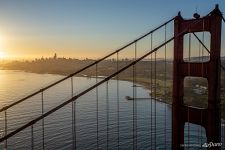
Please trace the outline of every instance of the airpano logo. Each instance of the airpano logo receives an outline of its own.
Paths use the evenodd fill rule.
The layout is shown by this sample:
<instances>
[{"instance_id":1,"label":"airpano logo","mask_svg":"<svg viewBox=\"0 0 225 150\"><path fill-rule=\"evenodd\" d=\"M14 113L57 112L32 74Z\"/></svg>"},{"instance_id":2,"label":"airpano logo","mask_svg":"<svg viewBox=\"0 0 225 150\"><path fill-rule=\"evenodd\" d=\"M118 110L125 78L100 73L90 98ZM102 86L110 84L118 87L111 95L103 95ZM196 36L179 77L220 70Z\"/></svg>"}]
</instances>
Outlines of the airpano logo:
<instances>
[{"instance_id":1,"label":"airpano logo","mask_svg":"<svg viewBox=\"0 0 225 150\"><path fill-rule=\"evenodd\" d=\"M221 147L222 145L222 143L218 143L208 142L210 143L205 143L201 146L206 148L217 147Z\"/></svg>"},{"instance_id":2,"label":"airpano logo","mask_svg":"<svg viewBox=\"0 0 225 150\"><path fill-rule=\"evenodd\" d=\"M209 148L218 147L222 147L222 143L218 143L208 142L210 143L205 143L201 145L202 144L182 144L179 146L184 147L190 147L188 148L193 147L197 147L202 148L200 147Z\"/></svg>"}]
</instances>

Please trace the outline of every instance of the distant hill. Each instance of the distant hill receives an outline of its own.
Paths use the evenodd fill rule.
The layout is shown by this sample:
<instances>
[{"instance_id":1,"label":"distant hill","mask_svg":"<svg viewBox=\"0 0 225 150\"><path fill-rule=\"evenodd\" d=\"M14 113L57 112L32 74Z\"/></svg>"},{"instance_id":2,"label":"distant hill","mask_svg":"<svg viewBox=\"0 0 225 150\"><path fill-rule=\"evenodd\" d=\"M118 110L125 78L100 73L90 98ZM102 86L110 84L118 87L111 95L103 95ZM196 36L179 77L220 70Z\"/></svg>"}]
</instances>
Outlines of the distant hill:
<instances>
[{"instance_id":1,"label":"distant hill","mask_svg":"<svg viewBox=\"0 0 225 150\"><path fill-rule=\"evenodd\" d=\"M40 73L45 73L58 74L67 75L72 73L94 62L96 60L90 59L85 59L83 60L67 58L43 58L39 59L36 59L32 61L14 61L2 63L1 62L0 67L1 69L10 70L21 70L29 72ZM109 60L105 60L98 64L98 74L102 76L107 76L113 73L117 70L116 65L117 67L117 63L115 59L111 59ZM143 77L147 77L151 71L151 62L148 58L144 60L137 63L137 72L138 76ZM156 65L156 70L158 75L160 75L156 77L161 78L165 71L165 63L163 59L158 59ZM172 60L167 60L166 69L167 73L167 77L168 79L172 79ZM132 62L132 60L127 59L123 59L119 61L119 67L121 68L126 65ZM90 68L92 69L88 69L81 73L91 76L95 75L95 67ZM132 68L129 69L120 75L123 77L128 77L132 75ZM197 57L190 58L192 62L196 62L203 59L201 58ZM221 63L225 68L225 57L221 57ZM152 69L154 72L154 62L152 62ZM207 57L202 58L205 60L209 59Z\"/></svg>"},{"instance_id":2,"label":"distant hill","mask_svg":"<svg viewBox=\"0 0 225 150\"><path fill-rule=\"evenodd\" d=\"M41 58L43 59L37 59L33 61L14 61L0 64L0 69L13 70L20 70L29 72L40 73L60 74L64 75L68 75L96 61L91 59L80 60L76 59L56 58L45 58L47 59ZM155 63L149 60L145 60L141 61L136 64L136 78L137 83L142 85L148 89L152 83L154 84L151 79L151 74L154 81L154 77L156 76L156 80L157 92L156 90L157 97L165 97L164 93L165 87L164 80L165 82L165 70L166 72L166 85L168 90L167 95L167 103L171 103L172 91L173 64L171 60L168 60L166 64L166 71L165 68L165 62L162 58L156 61L156 68L155 67ZM187 78L184 81L184 86L186 87L185 92L188 93L186 99L188 102L194 106L206 106L207 104L206 96L200 99L198 94L193 94L193 90L196 89L196 86L199 85L203 87L207 86L207 82L204 82L204 79L200 78ZM98 64L98 76L103 77L108 76L117 71L117 62L114 58L109 60L105 60ZM133 81L133 66L120 74L119 75L119 79L122 80ZM96 76L96 70L95 66L78 74L78 76L89 77ZM119 69L131 63L133 61L128 59L123 59L118 62L119 66L118 70ZM221 83L225 83L225 71L222 71L221 76ZM225 84L221 84L221 92L225 93ZM221 97L222 102L225 106L225 95L221 94L224 97ZM225 67L225 57L223 57L221 63ZM200 58L192 58L192 61L196 61ZM223 108L223 115L225 119L225 108ZM196 101L193 99L199 99ZM155 70L157 71L155 75Z\"/></svg>"},{"instance_id":3,"label":"distant hill","mask_svg":"<svg viewBox=\"0 0 225 150\"><path fill-rule=\"evenodd\" d=\"M21 70L29 72L40 73L46 73L57 74L68 75L94 62L95 60L90 59L80 60L76 59L56 58L49 58L45 59L37 59L33 61L14 61L6 63L0 65L1 69L14 70ZM116 60L112 59L108 60L105 60L98 64L98 75L103 76L107 76L115 72L116 72L117 68L116 69L117 64ZM151 63L149 60L145 60L138 63L137 64L136 71L138 76L143 77L148 77L150 73L151 70ZM158 60L156 64L157 68L157 74L163 74L165 69L165 62L162 60ZM119 68L123 68L122 67L127 65L133 61L131 60L127 59L123 59L119 61ZM93 68L88 69L81 73L90 76L94 76L95 74L95 67L91 67ZM172 78L172 66L171 62L167 62L167 74L168 78ZM132 76L132 68L129 68L119 76L123 77L128 77ZM152 65L153 66L152 70L154 70L154 65ZM159 78L162 76L158 76Z\"/></svg>"}]
</instances>

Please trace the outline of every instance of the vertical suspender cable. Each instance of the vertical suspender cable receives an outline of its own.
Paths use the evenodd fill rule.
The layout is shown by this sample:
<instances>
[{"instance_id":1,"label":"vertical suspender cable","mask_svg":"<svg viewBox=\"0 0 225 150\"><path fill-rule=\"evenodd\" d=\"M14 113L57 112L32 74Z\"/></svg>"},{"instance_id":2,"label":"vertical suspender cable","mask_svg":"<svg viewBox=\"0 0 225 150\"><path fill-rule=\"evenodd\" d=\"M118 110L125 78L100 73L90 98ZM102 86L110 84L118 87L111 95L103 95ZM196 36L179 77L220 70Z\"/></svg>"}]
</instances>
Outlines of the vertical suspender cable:
<instances>
[{"instance_id":1,"label":"vertical suspender cable","mask_svg":"<svg viewBox=\"0 0 225 150\"><path fill-rule=\"evenodd\" d=\"M106 83L106 114L107 120L106 118L107 122L107 150L109 149L109 97L108 93L109 95L108 90L108 80Z\"/></svg>"},{"instance_id":2,"label":"vertical suspender cable","mask_svg":"<svg viewBox=\"0 0 225 150\"><path fill-rule=\"evenodd\" d=\"M188 115L187 113L188 117L188 148L189 150L190 140L190 130L189 117L189 104L188 106Z\"/></svg>"},{"instance_id":3,"label":"vertical suspender cable","mask_svg":"<svg viewBox=\"0 0 225 150\"><path fill-rule=\"evenodd\" d=\"M117 82L117 149L121 148L120 147L120 136L119 132L120 128L120 116L119 112L120 114L119 108L120 110L119 99L119 76L118 74L116 78ZM117 72L119 69L119 54L117 51L117 67L116 65L117 68Z\"/></svg>"},{"instance_id":4,"label":"vertical suspender cable","mask_svg":"<svg viewBox=\"0 0 225 150\"><path fill-rule=\"evenodd\" d=\"M98 87L96 87L96 133L97 139L96 137L97 143L97 149L99 149L99 136L98 133L99 129L98 122L99 122L98 118L99 120L98 115ZM96 85L98 82L98 64L96 64Z\"/></svg>"},{"instance_id":5,"label":"vertical suspender cable","mask_svg":"<svg viewBox=\"0 0 225 150\"><path fill-rule=\"evenodd\" d=\"M42 149L44 150L45 146L44 139L45 136L44 133L45 135L44 130L44 117L42 120ZM42 104L42 116L44 113L44 99L43 90L41 93L41 98L42 102L41 100Z\"/></svg>"},{"instance_id":6,"label":"vertical suspender cable","mask_svg":"<svg viewBox=\"0 0 225 150\"><path fill-rule=\"evenodd\" d=\"M167 59L166 61L167 57L167 45L165 44L165 62L164 66L165 64L164 68L165 66L164 74L165 78L164 79L164 99L166 102L167 96L167 87L166 89L167 83L166 85L167 79ZM166 129L167 125L167 120L166 122L167 116L166 118L167 110L167 105L165 102L164 118L165 116L164 121L164 133L165 137L164 140L165 150L167 146L166 142L167 144L167 138L166 140L167 136L167 127ZM165 41L166 43L167 37L167 27L165 24Z\"/></svg>"},{"instance_id":7,"label":"vertical suspender cable","mask_svg":"<svg viewBox=\"0 0 225 150\"><path fill-rule=\"evenodd\" d=\"M73 113L74 119L73 118L74 121L74 149L76 150L77 145L76 141L77 143L76 138L77 140L76 135L76 101L73 102L74 105L73 109L74 107L74 115Z\"/></svg>"},{"instance_id":8,"label":"vertical suspender cable","mask_svg":"<svg viewBox=\"0 0 225 150\"><path fill-rule=\"evenodd\" d=\"M76 103L74 100L72 103L71 101L72 109L72 149L75 150L76 148L76 107L75 109L76 105ZM71 77L71 97L75 96L74 95L74 88L73 81L73 77Z\"/></svg>"},{"instance_id":9,"label":"vertical suspender cable","mask_svg":"<svg viewBox=\"0 0 225 150\"><path fill-rule=\"evenodd\" d=\"M200 140L201 138L200 144L201 146L202 145L202 144L202 126L200 130L201 134L200 134L201 136ZM201 112L201 125L202 123L202 110ZM202 150L202 146L201 147Z\"/></svg>"},{"instance_id":10,"label":"vertical suspender cable","mask_svg":"<svg viewBox=\"0 0 225 150\"><path fill-rule=\"evenodd\" d=\"M203 65L204 61L204 47L202 44L202 57L201 55L202 59L202 69L201 67L202 76L202 78L204 74L203 73L203 67L204 63ZM203 22L202 29L203 27L202 38L202 42L204 45L204 20L203 18ZM202 128L201 126L201 145L202 143L202 139L203 137L202 136L202 131L203 133ZM202 111L201 113L201 123L202 121ZM202 147L201 148L202 150Z\"/></svg>"},{"instance_id":11,"label":"vertical suspender cable","mask_svg":"<svg viewBox=\"0 0 225 150\"><path fill-rule=\"evenodd\" d=\"M5 110L5 137L7 134L7 110ZM8 146L7 141L7 140L5 140L5 146L4 146L6 150L7 150L7 146L8 148L7 144Z\"/></svg>"},{"instance_id":12,"label":"vertical suspender cable","mask_svg":"<svg viewBox=\"0 0 225 150\"><path fill-rule=\"evenodd\" d=\"M134 106L135 110L135 147L137 150L137 100L136 102L137 98L137 81L136 72L137 74L136 69L136 63L134 66L134 84L135 82L134 91L135 89L134 94L134 102L135 106L134 104L135 108ZM135 62L137 58L137 42L135 42Z\"/></svg>"},{"instance_id":13,"label":"vertical suspender cable","mask_svg":"<svg viewBox=\"0 0 225 150\"><path fill-rule=\"evenodd\" d=\"M204 33L205 29L205 23L203 18L202 30L203 28L202 32L203 30L202 35L202 44L203 42L202 49L202 57L201 55L202 59L202 62L201 60L202 64L202 68L201 70L202 74L202 78L204 74L203 73L203 67L204 63L203 65L204 61L204 50L205 36L205 31ZM202 143L202 139L203 137L202 136L202 131L203 133L202 128L201 126L201 145ZM202 122L202 111L201 113L201 124ZM202 150L202 147L201 148Z\"/></svg>"},{"instance_id":14,"label":"vertical suspender cable","mask_svg":"<svg viewBox=\"0 0 225 150\"><path fill-rule=\"evenodd\" d=\"M157 94L156 91L157 93L156 88L157 81L156 83L157 77L156 79L157 73L156 74L157 69L156 66L157 68L157 63L156 65L157 61L156 59L157 55L157 51L154 52L155 56L154 61L155 61L154 66L155 64L154 69L154 79L155 77L154 83L155 81L154 86L154 131L155 129L154 134L154 147L156 150L156 142L157 144L156 140L157 140L156 134L157 130L156 132L157 129L156 124L157 119L156 121L156 101Z\"/></svg>"},{"instance_id":15,"label":"vertical suspender cable","mask_svg":"<svg viewBox=\"0 0 225 150\"><path fill-rule=\"evenodd\" d=\"M33 129L33 125L31 125L31 149L33 150L34 148L34 140Z\"/></svg>"},{"instance_id":16,"label":"vertical suspender cable","mask_svg":"<svg viewBox=\"0 0 225 150\"><path fill-rule=\"evenodd\" d=\"M201 43L199 41L199 63L201 60Z\"/></svg>"},{"instance_id":17,"label":"vertical suspender cable","mask_svg":"<svg viewBox=\"0 0 225 150\"><path fill-rule=\"evenodd\" d=\"M199 41L199 48L198 46L199 50L199 57L198 55L199 59L199 63L201 60L201 43ZM202 144L200 142L200 128L198 126L198 143Z\"/></svg>"},{"instance_id":18,"label":"vertical suspender cable","mask_svg":"<svg viewBox=\"0 0 225 150\"><path fill-rule=\"evenodd\" d=\"M74 150L74 106L72 101L71 103L72 111L71 109L72 115L71 114L72 117L72 149ZM71 97L73 97L73 77L71 77Z\"/></svg>"},{"instance_id":19,"label":"vertical suspender cable","mask_svg":"<svg viewBox=\"0 0 225 150\"><path fill-rule=\"evenodd\" d=\"M202 49L202 66L201 70L202 74L202 78L204 75L203 73L204 69L203 71L204 59L204 45L203 47L204 43L204 28L205 30L204 24L204 20L203 18L203 22L202 29L203 27L202 38L202 44L203 42ZM202 131L203 133L202 128L201 126L201 145L202 143L202 139L203 137L202 136ZM201 114L201 123L202 121L202 112Z\"/></svg>"},{"instance_id":20,"label":"vertical suspender cable","mask_svg":"<svg viewBox=\"0 0 225 150\"><path fill-rule=\"evenodd\" d=\"M189 46L188 57L188 75L190 78L190 70L191 56L191 33L189 33L189 44L188 48Z\"/></svg>"},{"instance_id":21,"label":"vertical suspender cable","mask_svg":"<svg viewBox=\"0 0 225 150\"><path fill-rule=\"evenodd\" d=\"M202 78L203 76L203 67L204 63L203 65L204 61L204 46L202 46ZM203 27L202 38L202 42L204 45L204 19L203 21Z\"/></svg>"},{"instance_id":22,"label":"vertical suspender cable","mask_svg":"<svg viewBox=\"0 0 225 150\"><path fill-rule=\"evenodd\" d=\"M191 56L191 33L189 33L189 45L188 60L188 75L190 79L190 70ZM187 106L188 108L188 148L189 150L190 138L190 130L189 115L189 105Z\"/></svg>"},{"instance_id":23,"label":"vertical suspender cable","mask_svg":"<svg viewBox=\"0 0 225 150\"><path fill-rule=\"evenodd\" d=\"M134 63L133 68L133 149L137 149L137 140L136 133L137 135L136 131L137 133L136 128L136 67ZM137 56L136 48L136 44L137 44L135 41L135 55L134 62L136 59L136 54Z\"/></svg>"},{"instance_id":24,"label":"vertical suspender cable","mask_svg":"<svg viewBox=\"0 0 225 150\"><path fill-rule=\"evenodd\" d=\"M151 119L150 117L151 125L151 130L150 128L151 134L150 132L151 136L151 146L150 144L151 150L153 148L152 145L153 147L152 142L152 130L153 132L152 127L152 117L153 111L152 110L153 106L152 108L153 103L152 102L153 102L152 99L153 94L152 96L153 88L153 78L152 80L153 74L153 67L152 60L153 62L152 53L151 55L151 65L150 63L151 69L151 80L150 78L151 85L151 89L150 93L151 91L150 97L151 95L150 99L151 98ZM152 33L151 35L151 52L152 50Z\"/></svg>"}]
</instances>

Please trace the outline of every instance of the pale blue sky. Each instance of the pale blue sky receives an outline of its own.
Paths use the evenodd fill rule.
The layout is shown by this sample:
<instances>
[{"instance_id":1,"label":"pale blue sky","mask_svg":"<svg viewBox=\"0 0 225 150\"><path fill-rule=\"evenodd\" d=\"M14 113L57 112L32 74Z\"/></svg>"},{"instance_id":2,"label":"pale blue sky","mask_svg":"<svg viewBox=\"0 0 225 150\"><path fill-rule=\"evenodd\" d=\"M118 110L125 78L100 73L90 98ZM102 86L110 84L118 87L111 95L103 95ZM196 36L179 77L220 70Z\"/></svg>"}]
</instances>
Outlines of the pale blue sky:
<instances>
[{"instance_id":1,"label":"pale blue sky","mask_svg":"<svg viewBox=\"0 0 225 150\"><path fill-rule=\"evenodd\" d=\"M214 8L216 3L218 3L222 12L225 11L225 0L172 0L168 1L164 0L103 0L38 0L34 1L26 0L0 0L0 43L0 47L8 57L21 57L25 58L30 57L51 56L55 52L62 56L71 57L92 57L90 56L97 57L102 56L130 41L149 30L157 26L163 22L176 15L179 10L185 18L190 18L196 10L202 15L206 14ZM225 34L223 29L223 36Z\"/></svg>"}]
</instances>

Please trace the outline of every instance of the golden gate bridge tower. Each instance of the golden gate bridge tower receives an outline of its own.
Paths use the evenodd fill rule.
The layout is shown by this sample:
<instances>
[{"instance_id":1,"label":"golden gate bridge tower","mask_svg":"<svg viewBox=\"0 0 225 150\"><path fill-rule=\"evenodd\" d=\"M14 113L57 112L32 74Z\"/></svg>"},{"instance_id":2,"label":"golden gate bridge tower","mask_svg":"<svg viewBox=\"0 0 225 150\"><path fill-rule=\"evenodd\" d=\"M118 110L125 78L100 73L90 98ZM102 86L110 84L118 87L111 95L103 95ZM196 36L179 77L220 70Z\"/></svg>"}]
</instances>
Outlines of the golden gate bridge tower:
<instances>
[{"instance_id":1,"label":"golden gate bridge tower","mask_svg":"<svg viewBox=\"0 0 225 150\"><path fill-rule=\"evenodd\" d=\"M220 143L221 141L221 131L220 124L221 126L220 116L221 118L220 109L220 66L221 36L221 28L222 14L217 4L215 8L211 13L206 16L201 18L197 17L194 19L187 20L183 19L179 12L178 16L174 19L174 36L178 38L174 38L174 54L173 77L173 93L172 116L172 144L174 150L181 149L185 149L180 145L184 144L184 127L185 123L191 123L199 125L205 128L207 140L207 142ZM210 43L210 60L205 62L185 62L183 56L184 50L183 52L184 35L190 33L194 33L197 32L209 32L211 36ZM207 108L198 108L185 105L183 100L184 94L184 77L202 77L207 79L208 85L208 104ZM186 32L181 32L187 28L188 29ZM181 36L176 36L182 33ZM214 146L213 149L217 149ZM217 148L220 149L221 147Z\"/></svg>"}]
</instances>

